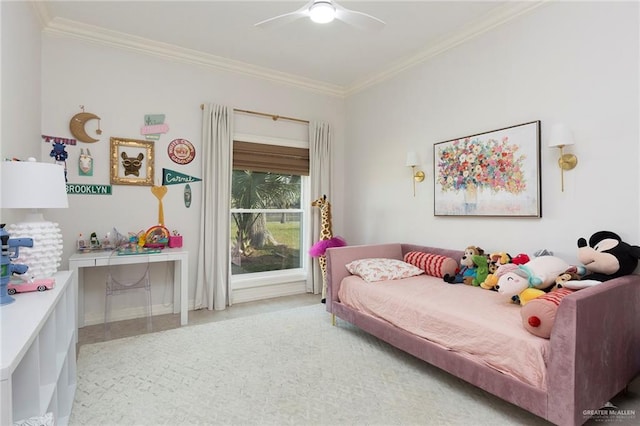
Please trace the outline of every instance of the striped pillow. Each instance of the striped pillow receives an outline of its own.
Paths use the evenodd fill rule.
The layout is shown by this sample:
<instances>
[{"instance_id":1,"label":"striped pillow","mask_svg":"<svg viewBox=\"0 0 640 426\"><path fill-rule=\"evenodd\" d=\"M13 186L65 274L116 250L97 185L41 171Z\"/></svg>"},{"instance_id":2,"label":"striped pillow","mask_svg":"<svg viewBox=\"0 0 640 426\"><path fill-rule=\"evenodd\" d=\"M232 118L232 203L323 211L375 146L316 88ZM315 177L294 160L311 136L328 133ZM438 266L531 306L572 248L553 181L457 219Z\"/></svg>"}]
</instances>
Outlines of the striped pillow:
<instances>
[{"instance_id":1,"label":"striped pillow","mask_svg":"<svg viewBox=\"0 0 640 426\"><path fill-rule=\"evenodd\" d=\"M413 265L425 271L426 274L432 276L442 278L446 274L455 275L458 265L457 261L449 257L441 255L416 251L406 252L404 257L404 261Z\"/></svg>"},{"instance_id":2,"label":"striped pillow","mask_svg":"<svg viewBox=\"0 0 640 426\"><path fill-rule=\"evenodd\" d=\"M534 335L544 338L550 338L551 333L555 320L555 318L559 305L565 297L573 293L575 291L563 287L540 296L530 301L520 309L524 328Z\"/></svg>"}]
</instances>

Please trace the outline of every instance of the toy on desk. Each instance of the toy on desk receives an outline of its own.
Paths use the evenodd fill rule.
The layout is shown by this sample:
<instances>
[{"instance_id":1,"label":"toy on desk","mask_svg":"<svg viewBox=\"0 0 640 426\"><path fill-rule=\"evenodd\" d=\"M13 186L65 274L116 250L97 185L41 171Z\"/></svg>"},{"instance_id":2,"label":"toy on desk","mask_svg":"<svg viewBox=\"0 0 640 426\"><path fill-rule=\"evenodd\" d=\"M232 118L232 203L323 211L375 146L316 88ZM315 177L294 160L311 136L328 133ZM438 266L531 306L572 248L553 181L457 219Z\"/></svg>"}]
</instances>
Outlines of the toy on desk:
<instances>
[{"instance_id":1,"label":"toy on desk","mask_svg":"<svg viewBox=\"0 0 640 426\"><path fill-rule=\"evenodd\" d=\"M164 248L169 244L169 240L170 234L167 228L161 225L150 227L147 231L145 235L145 240L144 247L151 248Z\"/></svg>"},{"instance_id":2,"label":"toy on desk","mask_svg":"<svg viewBox=\"0 0 640 426\"><path fill-rule=\"evenodd\" d=\"M93 249L97 249L101 248L101 244L97 237L97 236L96 232L92 232L90 235L90 247Z\"/></svg>"},{"instance_id":3,"label":"toy on desk","mask_svg":"<svg viewBox=\"0 0 640 426\"><path fill-rule=\"evenodd\" d=\"M76 243L76 247L78 252L84 253L105 250L103 251L111 250L116 247L114 243L112 243L111 238L108 232L102 240L102 241L99 240L96 232L91 232L89 240L85 240L82 233L80 233Z\"/></svg>"},{"instance_id":4,"label":"toy on desk","mask_svg":"<svg viewBox=\"0 0 640 426\"><path fill-rule=\"evenodd\" d=\"M42 279L38 279L33 281L22 282L18 283L10 282L8 285L8 294L11 295L18 293L24 293L29 292L38 291L42 292L54 288L55 284L55 279L51 278L46 278Z\"/></svg>"},{"instance_id":5,"label":"toy on desk","mask_svg":"<svg viewBox=\"0 0 640 426\"><path fill-rule=\"evenodd\" d=\"M171 236L169 236L168 247L171 248L181 248L183 244L182 234L181 236L176 229L175 231L174 229Z\"/></svg>"},{"instance_id":6,"label":"toy on desk","mask_svg":"<svg viewBox=\"0 0 640 426\"><path fill-rule=\"evenodd\" d=\"M20 264L15 264L11 263L11 259L19 257L19 247L33 247L33 238L28 238L10 239L9 234L4 228L6 224L0 224L1 258L0 291L0 305L12 303L15 299L8 295L8 285L12 274L23 274L27 272L28 266Z\"/></svg>"},{"instance_id":7,"label":"toy on desk","mask_svg":"<svg viewBox=\"0 0 640 426\"><path fill-rule=\"evenodd\" d=\"M135 244L132 246L127 245L122 247L117 250L117 256L130 255L147 254L160 253L162 249L156 249L144 247Z\"/></svg>"}]
</instances>

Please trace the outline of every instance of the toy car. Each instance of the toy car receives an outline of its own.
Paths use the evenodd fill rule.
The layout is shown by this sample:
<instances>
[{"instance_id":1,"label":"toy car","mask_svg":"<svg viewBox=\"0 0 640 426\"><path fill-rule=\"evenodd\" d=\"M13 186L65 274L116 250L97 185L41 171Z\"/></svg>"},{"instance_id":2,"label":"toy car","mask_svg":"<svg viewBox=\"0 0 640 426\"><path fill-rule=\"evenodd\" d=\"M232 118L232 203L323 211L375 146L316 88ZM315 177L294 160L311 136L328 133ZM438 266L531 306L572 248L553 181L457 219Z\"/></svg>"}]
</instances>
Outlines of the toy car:
<instances>
[{"instance_id":1,"label":"toy car","mask_svg":"<svg viewBox=\"0 0 640 426\"><path fill-rule=\"evenodd\" d=\"M36 291L45 291L54 288L55 283L54 279L47 278L21 283L9 283L7 289L7 294L12 295L18 293L22 293Z\"/></svg>"}]
</instances>

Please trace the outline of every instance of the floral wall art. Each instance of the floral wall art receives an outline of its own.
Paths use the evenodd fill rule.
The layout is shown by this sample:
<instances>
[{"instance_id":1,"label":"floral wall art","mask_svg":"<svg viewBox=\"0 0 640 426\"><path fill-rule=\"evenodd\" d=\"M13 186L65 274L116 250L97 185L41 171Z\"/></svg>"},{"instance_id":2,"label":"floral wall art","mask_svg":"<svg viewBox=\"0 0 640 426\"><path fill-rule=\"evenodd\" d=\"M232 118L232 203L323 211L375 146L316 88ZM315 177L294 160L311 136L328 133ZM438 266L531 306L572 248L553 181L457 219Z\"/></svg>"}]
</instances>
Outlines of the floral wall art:
<instances>
[{"instance_id":1,"label":"floral wall art","mask_svg":"<svg viewBox=\"0 0 640 426\"><path fill-rule=\"evenodd\" d=\"M540 194L540 120L434 144L434 173L435 179L434 216L502 216L541 217Z\"/></svg>"}]
</instances>

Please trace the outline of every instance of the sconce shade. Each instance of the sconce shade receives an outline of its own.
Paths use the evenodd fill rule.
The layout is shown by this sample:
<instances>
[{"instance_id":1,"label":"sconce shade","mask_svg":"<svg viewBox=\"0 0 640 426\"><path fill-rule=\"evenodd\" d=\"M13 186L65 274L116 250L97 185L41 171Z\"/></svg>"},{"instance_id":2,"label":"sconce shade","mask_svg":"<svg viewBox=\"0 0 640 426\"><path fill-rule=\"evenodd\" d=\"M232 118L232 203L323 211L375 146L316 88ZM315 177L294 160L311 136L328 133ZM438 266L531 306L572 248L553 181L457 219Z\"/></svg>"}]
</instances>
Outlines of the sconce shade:
<instances>
[{"instance_id":1,"label":"sconce shade","mask_svg":"<svg viewBox=\"0 0 640 426\"><path fill-rule=\"evenodd\" d=\"M552 127L549 139L549 147L556 147L574 145L574 141L572 133L570 129L566 126L562 124L557 124Z\"/></svg>"},{"instance_id":2,"label":"sconce shade","mask_svg":"<svg viewBox=\"0 0 640 426\"><path fill-rule=\"evenodd\" d=\"M405 166L411 167L415 166L419 164L418 154L414 151L410 151L407 153L406 162Z\"/></svg>"},{"instance_id":3,"label":"sconce shade","mask_svg":"<svg viewBox=\"0 0 640 426\"><path fill-rule=\"evenodd\" d=\"M24 221L17 224L11 224L6 229L12 238L31 238L33 242L33 247L23 247L13 262L28 266L26 273L18 277L24 280L30 280L51 277L60 265L63 249L63 243L62 234L58 224L45 220L38 209L67 208L68 204L64 171L64 167L53 163L40 163L31 159L27 161L5 161L0 164L1 172L1 208L30 209Z\"/></svg>"}]
</instances>

